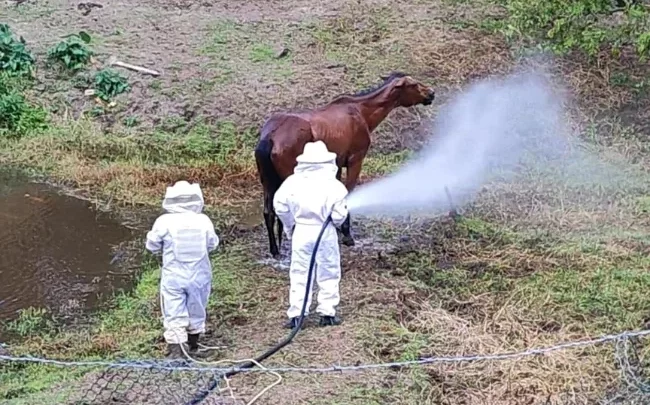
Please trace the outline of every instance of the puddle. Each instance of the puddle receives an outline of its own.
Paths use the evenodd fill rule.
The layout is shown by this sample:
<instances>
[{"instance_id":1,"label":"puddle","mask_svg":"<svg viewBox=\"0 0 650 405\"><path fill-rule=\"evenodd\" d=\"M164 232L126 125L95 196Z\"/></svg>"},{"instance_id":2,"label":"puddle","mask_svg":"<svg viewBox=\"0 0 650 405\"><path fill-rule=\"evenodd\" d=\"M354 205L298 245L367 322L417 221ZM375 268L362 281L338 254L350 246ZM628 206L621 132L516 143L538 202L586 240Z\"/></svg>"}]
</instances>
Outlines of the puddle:
<instances>
[{"instance_id":1,"label":"puddle","mask_svg":"<svg viewBox=\"0 0 650 405\"><path fill-rule=\"evenodd\" d=\"M60 194L56 188L42 184L25 183L21 178L0 172L0 245L4 248L0 260L0 319L5 320L15 318L19 310L30 306L46 308L55 313L67 313L96 308L103 296L112 294L115 290L129 286L132 279L130 272L120 269L118 265L125 253L117 246L133 238L133 233L118 223L108 214L96 211L88 202Z\"/></svg>"},{"instance_id":2,"label":"puddle","mask_svg":"<svg viewBox=\"0 0 650 405\"><path fill-rule=\"evenodd\" d=\"M397 246L391 243L383 241L379 241L370 237L360 237L355 239L355 246L350 249L355 251L370 252L378 252L388 254L392 254L399 250Z\"/></svg>"},{"instance_id":3,"label":"puddle","mask_svg":"<svg viewBox=\"0 0 650 405\"><path fill-rule=\"evenodd\" d=\"M256 261L257 263L266 266L268 266L280 271L289 271L290 269L291 260L290 256L290 252L286 252L287 248L283 248L283 251L278 259L275 259L270 257L261 259Z\"/></svg>"},{"instance_id":4,"label":"puddle","mask_svg":"<svg viewBox=\"0 0 650 405\"><path fill-rule=\"evenodd\" d=\"M261 201L254 200L243 204L239 207L232 209L233 213L238 216L237 225L242 229L252 229L256 227L264 224L263 213L263 205Z\"/></svg>"},{"instance_id":5,"label":"puddle","mask_svg":"<svg viewBox=\"0 0 650 405\"><path fill-rule=\"evenodd\" d=\"M263 246L267 249L268 243L267 231L264 225L263 214L263 205L261 201L255 200L242 205L234 210L238 217L237 226L241 229L246 229L250 230L259 226L259 235L263 235ZM291 244L284 235L283 237L280 257L276 260L266 253L268 250L264 250L267 256L256 261L259 264L271 267L281 271L288 271L290 267L290 254Z\"/></svg>"}]
</instances>

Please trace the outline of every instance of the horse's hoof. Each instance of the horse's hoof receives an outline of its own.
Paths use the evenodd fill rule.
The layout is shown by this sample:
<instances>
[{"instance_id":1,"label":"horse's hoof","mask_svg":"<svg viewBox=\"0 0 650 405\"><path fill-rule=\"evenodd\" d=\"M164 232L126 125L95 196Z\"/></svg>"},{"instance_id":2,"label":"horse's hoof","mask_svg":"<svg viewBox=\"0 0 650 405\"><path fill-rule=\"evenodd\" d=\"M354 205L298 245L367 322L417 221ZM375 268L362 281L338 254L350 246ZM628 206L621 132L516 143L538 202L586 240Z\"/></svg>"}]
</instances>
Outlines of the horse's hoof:
<instances>
[{"instance_id":1,"label":"horse's hoof","mask_svg":"<svg viewBox=\"0 0 650 405\"><path fill-rule=\"evenodd\" d=\"M346 246L351 247L355 245L355 241L354 240L351 236L344 236L342 239L342 244Z\"/></svg>"}]
</instances>

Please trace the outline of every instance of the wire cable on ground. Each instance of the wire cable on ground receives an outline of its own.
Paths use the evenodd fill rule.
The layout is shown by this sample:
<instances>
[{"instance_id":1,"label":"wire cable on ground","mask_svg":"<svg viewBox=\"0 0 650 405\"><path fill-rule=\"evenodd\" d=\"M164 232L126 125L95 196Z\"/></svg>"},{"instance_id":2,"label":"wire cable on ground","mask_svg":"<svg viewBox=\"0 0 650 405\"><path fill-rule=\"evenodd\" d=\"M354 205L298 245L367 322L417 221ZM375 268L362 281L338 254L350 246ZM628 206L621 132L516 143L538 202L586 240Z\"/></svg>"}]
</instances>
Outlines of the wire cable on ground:
<instances>
[{"instance_id":1,"label":"wire cable on ground","mask_svg":"<svg viewBox=\"0 0 650 405\"><path fill-rule=\"evenodd\" d=\"M650 330L643 330L639 331L627 331L617 334L607 335L587 340L573 341L551 346L529 349L517 352L510 352L482 355L429 357L416 360L356 365L333 365L326 367L269 367L264 369L246 368L234 368L239 373L271 372L276 373L322 373L352 371L360 371L384 368L407 367L417 365L424 365L438 363L452 363L507 360L551 353L557 351L590 346L631 338L650 336ZM233 371L233 367L203 367L189 364L177 365L171 361L159 360L112 362L104 361L63 361L32 357L17 357L5 355L0 355L0 361L30 363L37 363L47 365L66 367L91 367L153 369L173 371L199 371L219 373L225 373Z\"/></svg>"}]
</instances>

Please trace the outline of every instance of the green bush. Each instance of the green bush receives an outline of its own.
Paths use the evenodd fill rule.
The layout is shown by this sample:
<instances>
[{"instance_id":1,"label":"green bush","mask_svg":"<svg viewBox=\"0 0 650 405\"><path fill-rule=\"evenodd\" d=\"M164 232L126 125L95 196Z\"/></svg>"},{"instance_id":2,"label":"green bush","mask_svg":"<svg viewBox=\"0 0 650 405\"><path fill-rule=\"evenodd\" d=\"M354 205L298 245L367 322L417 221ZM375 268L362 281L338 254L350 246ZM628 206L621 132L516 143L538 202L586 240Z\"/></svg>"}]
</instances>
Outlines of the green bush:
<instances>
[{"instance_id":1,"label":"green bush","mask_svg":"<svg viewBox=\"0 0 650 405\"><path fill-rule=\"evenodd\" d=\"M59 64L65 68L72 71L77 71L82 69L90 62L93 52L86 46L90 41L90 37L84 32L79 32L81 33L71 35L65 40L56 45L48 51L48 59L51 61Z\"/></svg>"},{"instance_id":2,"label":"green bush","mask_svg":"<svg viewBox=\"0 0 650 405\"><path fill-rule=\"evenodd\" d=\"M650 12L644 5L630 4L619 8L610 0L496 0L507 9L507 16L499 23L499 28L507 37L531 40L545 44L555 52L564 53L577 48L592 56L604 48L610 48L616 56L624 47L634 47L640 57L645 58L650 52Z\"/></svg>"},{"instance_id":3,"label":"green bush","mask_svg":"<svg viewBox=\"0 0 650 405\"><path fill-rule=\"evenodd\" d=\"M46 127L47 115L46 111L40 107L31 105L26 99L23 94L23 89L20 82L6 74L0 74L0 137L19 138L33 131L44 129Z\"/></svg>"},{"instance_id":4,"label":"green bush","mask_svg":"<svg viewBox=\"0 0 650 405\"><path fill-rule=\"evenodd\" d=\"M118 73L110 69L105 69L98 72L95 76L95 93L101 100L107 101L131 89L126 79Z\"/></svg>"},{"instance_id":5,"label":"green bush","mask_svg":"<svg viewBox=\"0 0 650 405\"><path fill-rule=\"evenodd\" d=\"M8 25L4 24L0 24L0 71L12 75L32 75L35 61L32 55L27 49L25 45L25 41L21 36L19 40L15 39Z\"/></svg>"}]
</instances>

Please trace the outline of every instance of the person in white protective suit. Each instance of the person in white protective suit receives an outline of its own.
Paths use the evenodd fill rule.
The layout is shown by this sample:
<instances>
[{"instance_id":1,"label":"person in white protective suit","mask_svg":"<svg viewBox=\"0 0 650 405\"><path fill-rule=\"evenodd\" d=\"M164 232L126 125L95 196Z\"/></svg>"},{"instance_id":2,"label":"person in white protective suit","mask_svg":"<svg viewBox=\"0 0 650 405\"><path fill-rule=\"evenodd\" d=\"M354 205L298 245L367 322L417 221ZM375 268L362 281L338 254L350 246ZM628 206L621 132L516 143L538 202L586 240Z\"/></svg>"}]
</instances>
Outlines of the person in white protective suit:
<instances>
[{"instance_id":1,"label":"person in white protective suit","mask_svg":"<svg viewBox=\"0 0 650 405\"><path fill-rule=\"evenodd\" d=\"M203 194L198 184L191 184L186 181L180 181L167 188L162 205L166 212L157 218L151 230L147 233L146 249L154 253L162 253L162 265L160 291L164 330L164 338L168 345L168 358L183 358L183 351L181 345L189 343L189 352L194 356L199 355L198 346L199 335L205 332L206 308L211 288L212 272L209 253L217 248L219 241L212 222L202 211L204 205Z\"/></svg>"},{"instance_id":2,"label":"person in white protective suit","mask_svg":"<svg viewBox=\"0 0 650 405\"><path fill-rule=\"evenodd\" d=\"M294 173L285 180L274 196L274 209L292 243L292 249L290 271L290 307L287 312L289 320L285 327L294 329L297 325L304 299L310 262L315 243L326 219L331 213L332 221L323 234L316 256L316 273L314 277L318 286L317 307L321 326L339 325L341 321L336 314L336 308L340 301L339 286L341 275L340 254L336 227L340 227L348 215L346 202L347 188L336 179L337 167L335 162L336 154L329 152L322 141L306 143L302 156L298 156ZM312 298L310 293L305 315L309 313Z\"/></svg>"}]
</instances>

